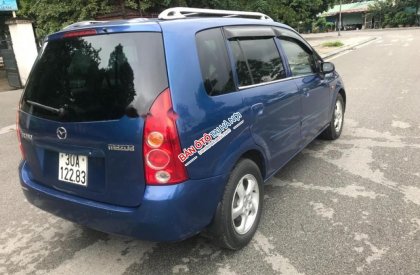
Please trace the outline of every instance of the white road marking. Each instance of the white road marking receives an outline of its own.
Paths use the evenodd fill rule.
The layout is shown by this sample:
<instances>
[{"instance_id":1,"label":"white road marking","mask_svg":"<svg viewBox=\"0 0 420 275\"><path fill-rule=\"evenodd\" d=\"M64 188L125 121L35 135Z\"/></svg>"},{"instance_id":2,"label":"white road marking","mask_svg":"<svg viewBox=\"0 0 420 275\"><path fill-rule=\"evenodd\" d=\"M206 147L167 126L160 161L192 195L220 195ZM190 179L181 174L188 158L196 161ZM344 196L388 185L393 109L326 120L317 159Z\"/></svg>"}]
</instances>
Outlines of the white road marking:
<instances>
[{"instance_id":1,"label":"white road marking","mask_svg":"<svg viewBox=\"0 0 420 275\"><path fill-rule=\"evenodd\" d=\"M0 128L0 135L3 134L10 133L8 132L16 131L16 126L14 123L13 125L5 126L7 127Z\"/></svg>"}]
</instances>

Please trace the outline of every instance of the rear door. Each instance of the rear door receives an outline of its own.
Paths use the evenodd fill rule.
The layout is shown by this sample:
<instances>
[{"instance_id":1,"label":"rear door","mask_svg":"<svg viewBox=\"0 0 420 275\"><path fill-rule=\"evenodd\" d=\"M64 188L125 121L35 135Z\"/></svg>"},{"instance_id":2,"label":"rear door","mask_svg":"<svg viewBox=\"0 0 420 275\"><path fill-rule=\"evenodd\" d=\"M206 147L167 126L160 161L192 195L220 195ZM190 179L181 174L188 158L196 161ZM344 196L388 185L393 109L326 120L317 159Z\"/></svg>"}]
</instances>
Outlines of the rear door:
<instances>
[{"instance_id":1,"label":"rear door","mask_svg":"<svg viewBox=\"0 0 420 275\"><path fill-rule=\"evenodd\" d=\"M62 38L47 42L33 70L22 98L19 119L22 135L22 143L31 180L43 185L77 196L102 202L124 206L138 206L141 202L145 187L142 153L143 118L156 96L168 86L161 32L139 32L137 33L122 33Z\"/></svg>"},{"instance_id":2,"label":"rear door","mask_svg":"<svg viewBox=\"0 0 420 275\"><path fill-rule=\"evenodd\" d=\"M271 27L233 27L225 28L236 67L238 85L244 99L244 103L249 109L247 121L252 121L251 131L256 143L266 149L272 169L276 169L288 161L297 151L300 139L301 100L301 96L293 80L287 79L288 73L285 65L280 55L274 32Z\"/></svg>"}]
</instances>

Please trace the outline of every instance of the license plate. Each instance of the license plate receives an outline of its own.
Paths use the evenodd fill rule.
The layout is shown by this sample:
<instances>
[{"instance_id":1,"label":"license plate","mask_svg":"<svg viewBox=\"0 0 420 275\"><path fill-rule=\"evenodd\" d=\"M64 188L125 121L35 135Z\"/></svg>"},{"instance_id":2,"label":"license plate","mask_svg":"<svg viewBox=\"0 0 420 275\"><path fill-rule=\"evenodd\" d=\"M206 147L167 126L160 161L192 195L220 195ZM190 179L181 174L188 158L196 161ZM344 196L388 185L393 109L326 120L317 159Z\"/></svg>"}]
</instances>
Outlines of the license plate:
<instances>
[{"instance_id":1,"label":"license plate","mask_svg":"<svg viewBox=\"0 0 420 275\"><path fill-rule=\"evenodd\" d=\"M59 161L58 180L80 185L87 186L87 173L88 159L86 156L78 155L63 153L59 153Z\"/></svg>"}]
</instances>

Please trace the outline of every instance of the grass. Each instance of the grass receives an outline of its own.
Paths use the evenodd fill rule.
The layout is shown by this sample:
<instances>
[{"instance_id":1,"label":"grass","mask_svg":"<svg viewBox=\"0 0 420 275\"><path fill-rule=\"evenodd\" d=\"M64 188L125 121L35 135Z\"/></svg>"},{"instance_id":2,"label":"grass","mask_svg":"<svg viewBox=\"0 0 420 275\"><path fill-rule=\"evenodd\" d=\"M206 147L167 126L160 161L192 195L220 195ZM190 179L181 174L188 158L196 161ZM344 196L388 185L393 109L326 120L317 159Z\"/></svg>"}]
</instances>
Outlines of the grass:
<instances>
[{"instance_id":1,"label":"grass","mask_svg":"<svg viewBox=\"0 0 420 275\"><path fill-rule=\"evenodd\" d=\"M328 41L330 42L326 42L321 45L324 47L340 47L344 45L341 41Z\"/></svg>"}]
</instances>

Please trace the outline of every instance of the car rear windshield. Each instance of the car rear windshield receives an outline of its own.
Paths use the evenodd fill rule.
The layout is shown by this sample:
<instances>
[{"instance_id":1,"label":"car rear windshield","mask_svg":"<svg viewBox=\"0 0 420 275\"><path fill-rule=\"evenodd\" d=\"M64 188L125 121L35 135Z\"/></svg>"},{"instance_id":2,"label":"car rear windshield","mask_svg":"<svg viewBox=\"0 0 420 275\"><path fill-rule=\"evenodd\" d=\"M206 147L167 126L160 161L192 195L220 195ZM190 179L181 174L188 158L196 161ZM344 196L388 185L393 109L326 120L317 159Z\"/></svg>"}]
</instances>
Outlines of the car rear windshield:
<instances>
[{"instance_id":1,"label":"car rear windshield","mask_svg":"<svg viewBox=\"0 0 420 275\"><path fill-rule=\"evenodd\" d=\"M143 32L141 33L132 33L100 35L60 39L48 42L33 69L22 99L22 110L39 117L59 121L70 121L68 122L111 120L119 119L126 115L132 117L146 114L156 96L168 86L166 67L161 33Z\"/></svg>"}]
</instances>

